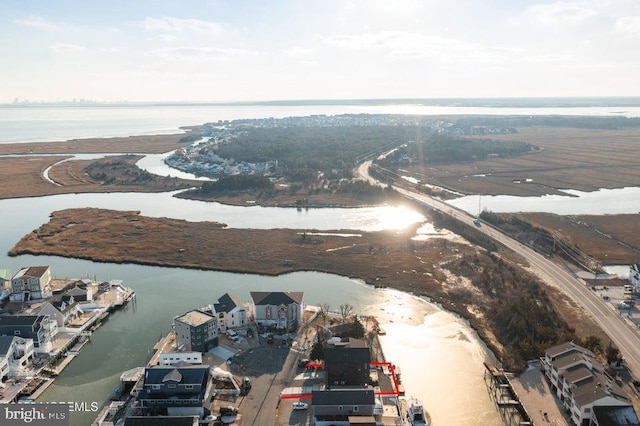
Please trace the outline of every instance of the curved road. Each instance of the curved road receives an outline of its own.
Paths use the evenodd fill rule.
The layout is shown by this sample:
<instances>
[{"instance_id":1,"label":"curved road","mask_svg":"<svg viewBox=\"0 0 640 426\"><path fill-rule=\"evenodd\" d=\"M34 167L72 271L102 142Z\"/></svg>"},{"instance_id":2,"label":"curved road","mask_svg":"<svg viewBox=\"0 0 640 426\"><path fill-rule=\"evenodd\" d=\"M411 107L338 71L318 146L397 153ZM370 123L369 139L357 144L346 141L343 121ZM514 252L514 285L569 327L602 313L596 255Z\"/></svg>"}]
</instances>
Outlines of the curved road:
<instances>
[{"instance_id":1,"label":"curved road","mask_svg":"<svg viewBox=\"0 0 640 426\"><path fill-rule=\"evenodd\" d=\"M527 259L530 265L529 269L547 283L560 289L576 302L580 304L617 346L625 359L628 367L634 377L640 372L640 336L637 330L625 320L622 316L618 315L610 303L606 302L582 280L562 266L557 264L530 248L482 222L483 225L475 228ZM475 217L440 200L418 193L394 186L395 190L419 203L447 214L473 227ZM373 184L381 184L368 174L368 169L372 161L368 161L359 166L357 173L364 179Z\"/></svg>"}]
</instances>

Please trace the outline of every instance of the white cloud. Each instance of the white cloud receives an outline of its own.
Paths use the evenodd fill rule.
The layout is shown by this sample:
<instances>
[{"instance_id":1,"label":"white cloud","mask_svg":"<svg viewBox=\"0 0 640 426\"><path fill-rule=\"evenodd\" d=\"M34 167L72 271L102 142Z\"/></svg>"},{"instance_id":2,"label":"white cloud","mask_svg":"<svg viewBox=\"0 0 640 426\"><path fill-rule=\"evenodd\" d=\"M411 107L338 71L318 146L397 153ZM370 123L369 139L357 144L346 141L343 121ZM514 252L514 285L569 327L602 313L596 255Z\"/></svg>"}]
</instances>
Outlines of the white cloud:
<instances>
[{"instance_id":1,"label":"white cloud","mask_svg":"<svg viewBox=\"0 0 640 426\"><path fill-rule=\"evenodd\" d=\"M426 3L422 0L395 0L391 1L387 0L350 0L345 4L344 9L347 10L352 10L359 9L359 11L373 12L378 14L391 15L411 15L423 11Z\"/></svg>"},{"instance_id":2,"label":"white cloud","mask_svg":"<svg viewBox=\"0 0 640 426\"><path fill-rule=\"evenodd\" d=\"M489 46L476 43L471 43L449 38L415 33L384 31L386 32L374 33L324 36L316 36L316 40L342 49L358 51L376 50L386 54L389 58L404 59L437 58L445 62L507 61L510 56L519 52L521 50L494 46Z\"/></svg>"},{"instance_id":3,"label":"white cloud","mask_svg":"<svg viewBox=\"0 0 640 426\"><path fill-rule=\"evenodd\" d=\"M48 21L43 18L39 16L29 16L28 18L22 19L17 19L13 21L14 24L40 30L51 31L59 30L63 25L63 24L56 23Z\"/></svg>"},{"instance_id":4,"label":"white cloud","mask_svg":"<svg viewBox=\"0 0 640 426\"><path fill-rule=\"evenodd\" d=\"M58 43L49 46L50 50L51 50L56 53L73 53L82 51L86 50L86 48L82 46L73 44L62 43Z\"/></svg>"},{"instance_id":5,"label":"white cloud","mask_svg":"<svg viewBox=\"0 0 640 426\"><path fill-rule=\"evenodd\" d=\"M214 60L219 61L223 61L235 58L258 56L262 53L243 49L218 48L214 47L174 47L170 48L162 48L149 51L147 55L169 61L192 61L196 62Z\"/></svg>"},{"instance_id":6,"label":"white cloud","mask_svg":"<svg viewBox=\"0 0 640 426\"><path fill-rule=\"evenodd\" d=\"M627 36L634 37L640 37L640 16L625 16L617 20L614 27L616 31L621 33Z\"/></svg>"},{"instance_id":7,"label":"white cloud","mask_svg":"<svg viewBox=\"0 0 640 426\"><path fill-rule=\"evenodd\" d=\"M565 24L577 24L593 18L597 16L598 12L585 1L569 1L561 0L553 3L535 4L528 7L523 13L523 17L532 19L540 23L548 25Z\"/></svg>"},{"instance_id":8,"label":"white cloud","mask_svg":"<svg viewBox=\"0 0 640 426\"><path fill-rule=\"evenodd\" d=\"M306 48L298 46L293 46L293 47L286 49L283 50L283 53L288 56L295 57L307 57L312 55L316 52L315 51L314 49Z\"/></svg>"},{"instance_id":9,"label":"white cloud","mask_svg":"<svg viewBox=\"0 0 640 426\"><path fill-rule=\"evenodd\" d=\"M158 41L165 43L169 43L176 42L182 40L182 38L175 35L169 34L159 34L151 38L151 40Z\"/></svg>"},{"instance_id":10,"label":"white cloud","mask_svg":"<svg viewBox=\"0 0 640 426\"><path fill-rule=\"evenodd\" d=\"M200 34L217 34L223 31L220 24L210 21L205 21L194 19L184 19L172 17L166 17L156 18L148 17L138 24L143 28L149 31L178 32L186 32L190 31Z\"/></svg>"}]
</instances>

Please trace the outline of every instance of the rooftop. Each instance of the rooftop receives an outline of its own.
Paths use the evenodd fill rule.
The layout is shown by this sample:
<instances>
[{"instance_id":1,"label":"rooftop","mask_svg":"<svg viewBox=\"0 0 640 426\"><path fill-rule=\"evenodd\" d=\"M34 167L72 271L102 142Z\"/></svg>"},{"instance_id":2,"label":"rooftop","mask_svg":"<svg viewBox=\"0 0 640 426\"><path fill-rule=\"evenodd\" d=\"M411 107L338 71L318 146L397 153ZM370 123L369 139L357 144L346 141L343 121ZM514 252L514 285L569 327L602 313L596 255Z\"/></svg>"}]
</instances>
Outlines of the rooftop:
<instances>
[{"instance_id":1,"label":"rooftop","mask_svg":"<svg viewBox=\"0 0 640 426\"><path fill-rule=\"evenodd\" d=\"M236 296L228 294L230 293L226 293L218 299L218 303L214 304L214 308L216 313L224 312L228 313L232 310L237 307L242 308L244 303Z\"/></svg>"},{"instance_id":2,"label":"rooftop","mask_svg":"<svg viewBox=\"0 0 640 426\"><path fill-rule=\"evenodd\" d=\"M552 347L546 350L544 353L552 359L556 357L564 354L571 351L577 351L586 354L591 357L595 357L595 355L589 350L578 345L573 342L567 342Z\"/></svg>"},{"instance_id":3,"label":"rooftop","mask_svg":"<svg viewBox=\"0 0 640 426\"><path fill-rule=\"evenodd\" d=\"M372 389L334 389L334 390L312 391L312 405L316 406L323 405L374 405L375 401L374 392Z\"/></svg>"},{"instance_id":4,"label":"rooftop","mask_svg":"<svg viewBox=\"0 0 640 426\"><path fill-rule=\"evenodd\" d=\"M191 326L197 326L202 325L211 321L215 321L217 319L212 316L198 310L193 310L186 313L181 316L176 318L176 320L182 322Z\"/></svg>"},{"instance_id":5,"label":"rooftop","mask_svg":"<svg viewBox=\"0 0 640 426\"><path fill-rule=\"evenodd\" d=\"M12 278L20 278L24 276L29 277L35 277L40 278L46 273L50 266L36 266L32 267L23 268Z\"/></svg>"},{"instance_id":6,"label":"rooftop","mask_svg":"<svg viewBox=\"0 0 640 426\"><path fill-rule=\"evenodd\" d=\"M273 305L277 306L282 305L288 305L294 303L298 304L302 304L303 298L303 292L250 292L251 297L255 305Z\"/></svg>"}]
</instances>

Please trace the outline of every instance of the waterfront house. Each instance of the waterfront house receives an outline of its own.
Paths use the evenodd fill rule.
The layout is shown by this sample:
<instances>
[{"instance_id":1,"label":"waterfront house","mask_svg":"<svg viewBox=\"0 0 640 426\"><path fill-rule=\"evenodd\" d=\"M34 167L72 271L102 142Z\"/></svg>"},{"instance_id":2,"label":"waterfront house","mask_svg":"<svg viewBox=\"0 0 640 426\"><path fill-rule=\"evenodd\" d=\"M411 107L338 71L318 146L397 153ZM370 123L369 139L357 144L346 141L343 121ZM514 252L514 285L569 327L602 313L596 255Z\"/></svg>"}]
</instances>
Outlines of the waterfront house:
<instances>
[{"instance_id":1,"label":"waterfront house","mask_svg":"<svg viewBox=\"0 0 640 426\"><path fill-rule=\"evenodd\" d=\"M353 424L360 420L370 419L375 423L374 415L375 401L374 389L338 389L336 390L318 390L312 391L312 396L311 403L313 410L314 424L319 425L342 424Z\"/></svg>"},{"instance_id":2,"label":"waterfront house","mask_svg":"<svg viewBox=\"0 0 640 426\"><path fill-rule=\"evenodd\" d=\"M10 298L11 302L28 302L45 299L52 296L51 285L51 271L49 266L37 266L33 267L22 268L11 280L11 293Z\"/></svg>"},{"instance_id":3,"label":"waterfront house","mask_svg":"<svg viewBox=\"0 0 640 426\"><path fill-rule=\"evenodd\" d=\"M213 305L213 309L218 318L218 327L221 332L224 332L228 329L232 329L247 326L247 313L242 301L236 296L226 293Z\"/></svg>"},{"instance_id":4,"label":"waterfront house","mask_svg":"<svg viewBox=\"0 0 640 426\"><path fill-rule=\"evenodd\" d=\"M212 384L209 365L195 365L178 367L155 366L145 369L143 389L138 393L138 399L141 408L148 409L156 413L160 412L169 416L204 416L204 404L209 403L212 397Z\"/></svg>"},{"instance_id":5,"label":"waterfront house","mask_svg":"<svg viewBox=\"0 0 640 426\"><path fill-rule=\"evenodd\" d=\"M369 349L363 341L363 345L355 347L351 346L345 347L329 347L325 348L325 355L324 366L326 373L326 382L328 387L341 386L367 386L369 381L369 376L371 357Z\"/></svg>"},{"instance_id":6,"label":"waterfront house","mask_svg":"<svg viewBox=\"0 0 640 426\"><path fill-rule=\"evenodd\" d=\"M303 292L251 292L251 312L256 323L265 326L275 326L280 329L285 329L299 324L302 319L303 305Z\"/></svg>"},{"instance_id":7,"label":"waterfront house","mask_svg":"<svg viewBox=\"0 0 640 426\"><path fill-rule=\"evenodd\" d=\"M50 319L56 322L59 329L67 327L69 323L76 319L83 314L83 312L75 301L66 299L66 301L61 298L54 297L31 309L29 313L36 315L48 315Z\"/></svg>"},{"instance_id":8,"label":"waterfront house","mask_svg":"<svg viewBox=\"0 0 640 426\"><path fill-rule=\"evenodd\" d=\"M27 339L17 336L0 336L0 382L5 382L10 373L21 373L34 358L34 343L32 339Z\"/></svg>"},{"instance_id":9,"label":"waterfront house","mask_svg":"<svg viewBox=\"0 0 640 426\"><path fill-rule=\"evenodd\" d=\"M592 352L572 342L568 342L545 350L545 355L541 360L541 367L551 386L552 391L560 400L569 414L573 424L577 426L601 423L594 423L594 414L597 407L615 407L614 411L622 410L628 414L630 407L633 412L633 407L629 398L624 392L606 372L603 365L596 360ZM605 415L608 411L599 410ZM634 411L633 417L637 418Z\"/></svg>"},{"instance_id":10,"label":"waterfront house","mask_svg":"<svg viewBox=\"0 0 640 426\"><path fill-rule=\"evenodd\" d=\"M218 346L218 333L217 318L214 316L199 310L193 310L174 318L174 327L177 344L177 349L181 351L192 351L205 352L214 347Z\"/></svg>"},{"instance_id":11,"label":"waterfront house","mask_svg":"<svg viewBox=\"0 0 640 426\"><path fill-rule=\"evenodd\" d=\"M56 322L50 319L49 315L4 315L0 317L0 336L18 336L27 339L33 339L34 345L35 353L50 353L53 349L53 341L58 331L58 327Z\"/></svg>"}]
</instances>

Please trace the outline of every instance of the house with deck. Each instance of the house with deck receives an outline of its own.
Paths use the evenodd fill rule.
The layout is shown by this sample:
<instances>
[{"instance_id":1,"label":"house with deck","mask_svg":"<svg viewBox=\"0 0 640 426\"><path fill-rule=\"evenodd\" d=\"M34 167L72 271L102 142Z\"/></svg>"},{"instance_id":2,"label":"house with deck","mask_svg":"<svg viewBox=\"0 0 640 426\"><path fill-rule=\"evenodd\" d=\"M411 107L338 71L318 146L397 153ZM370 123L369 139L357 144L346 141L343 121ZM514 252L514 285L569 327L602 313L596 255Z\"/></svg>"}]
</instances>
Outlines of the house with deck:
<instances>
[{"instance_id":1,"label":"house with deck","mask_svg":"<svg viewBox=\"0 0 640 426\"><path fill-rule=\"evenodd\" d=\"M303 302L303 292L251 292L251 313L256 323L265 326L274 326L280 329L286 329L301 323L304 303Z\"/></svg>"},{"instance_id":2,"label":"house with deck","mask_svg":"<svg viewBox=\"0 0 640 426\"><path fill-rule=\"evenodd\" d=\"M209 365L193 365L180 367L164 366L156 366L145 369L144 376L143 388L139 393L137 398L141 408L158 415L175 416L203 416L205 411L205 405L211 402L213 385L211 380L210 369Z\"/></svg>"},{"instance_id":3,"label":"house with deck","mask_svg":"<svg viewBox=\"0 0 640 426\"><path fill-rule=\"evenodd\" d=\"M11 287L10 302L28 302L41 300L52 296L51 285L51 271L49 266L37 266L33 267L28 267L20 269L16 275L11 278Z\"/></svg>"},{"instance_id":4,"label":"house with deck","mask_svg":"<svg viewBox=\"0 0 640 426\"><path fill-rule=\"evenodd\" d=\"M213 310L218 318L218 327L221 332L224 332L228 329L246 327L248 323L247 320L247 312L241 299L234 295L226 293L218 299L217 303L213 304Z\"/></svg>"},{"instance_id":5,"label":"house with deck","mask_svg":"<svg viewBox=\"0 0 640 426\"><path fill-rule=\"evenodd\" d=\"M50 353L53 349L53 342L58 332L58 328L57 323L46 315L4 315L0 316L0 336L17 336L26 339L32 339L34 344L34 350L36 354L45 353Z\"/></svg>"},{"instance_id":6,"label":"house with deck","mask_svg":"<svg viewBox=\"0 0 640 426\"><path fill-rule=\"evenodd\" d=\"M11 373L19 373L24 372L25 368L30 364L34 357L34 343L32 339L27 339L17 336L0 336L0 383L5 382Z\"/></svg>"}]
</instances>

